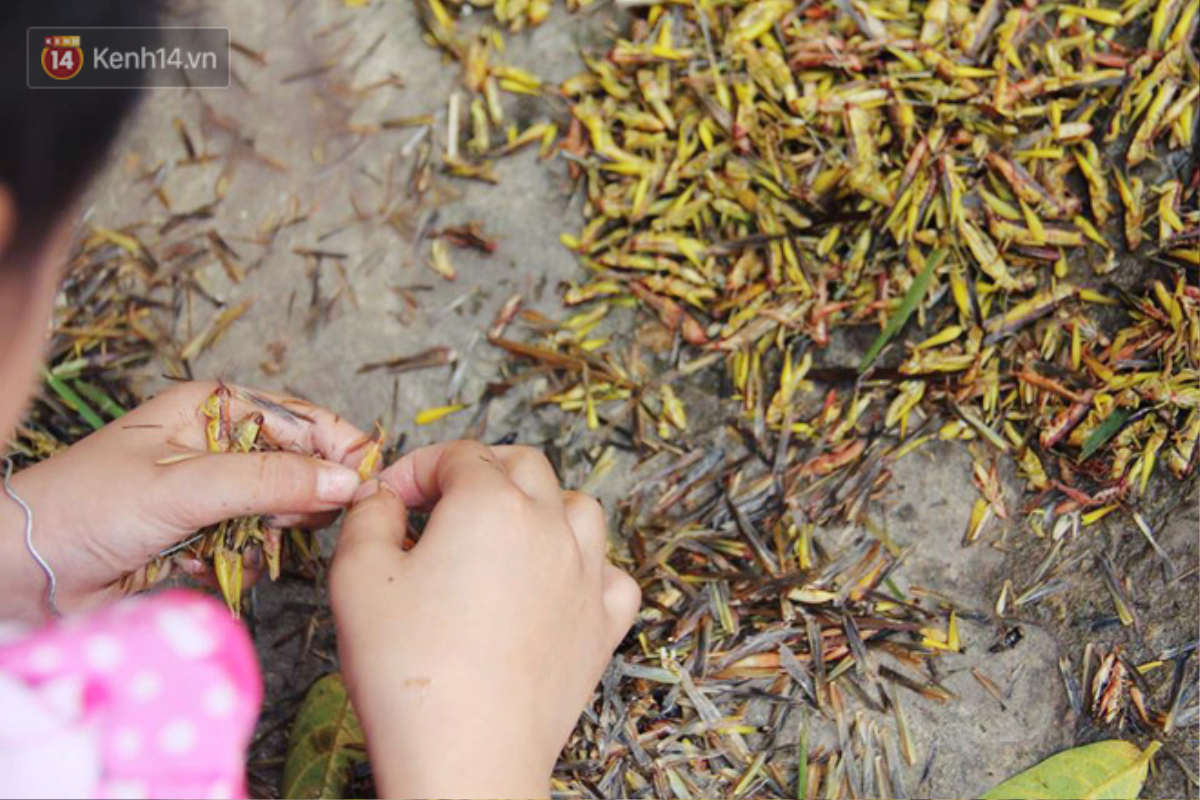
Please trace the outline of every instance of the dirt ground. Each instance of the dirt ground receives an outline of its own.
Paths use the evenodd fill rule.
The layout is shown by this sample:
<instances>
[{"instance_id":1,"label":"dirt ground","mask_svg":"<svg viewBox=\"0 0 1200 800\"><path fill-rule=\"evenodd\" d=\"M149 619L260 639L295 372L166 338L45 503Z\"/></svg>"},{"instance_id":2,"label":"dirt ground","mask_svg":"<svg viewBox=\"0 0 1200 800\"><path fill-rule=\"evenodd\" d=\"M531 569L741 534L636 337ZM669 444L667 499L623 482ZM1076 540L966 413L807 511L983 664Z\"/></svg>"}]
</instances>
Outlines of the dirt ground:
<instances>
[{"instance_id":1,"label":"dirt ground","mask_svg":"<svg viewBox=\"0 0 1200 800\"><path fill-rule=\"evenodd\" d=\"M347 129L397 117L433 113L440 120L457 77L457 68L420 42L419 24L409 2L369 2L364 8L348 8L339 0L252 3L236 0L182 3L174 23L228 26L235 41L262 54L265 64L235 53L233 86L226 90L159 90L148 96L90 197L88 218L110 228L139 225L139 233L162 247L207 227L218 229L250 267L244 282L233 284L218 262L201 270L204 291L227 306L253 298L253 305L224 338L194 363L196 375L290 392L337 410L366 430L377 421L408 446L459 436L473 423L471 410L421 428L413 424L415 412L459 398L477 399L503 360L480 334L508 296L518 292L554 316L560 285L579 276L574 257L558 243L559 233L581 225L562 162L540 162L531 150L497 162L499 185L441 180L438 224L480 221L500 247L490 258L455 251L459 278L448 283L426 268L411 233L424 211L415 209L395 226L379 212L360 222L354 209L378 209L391 182L405 180L418 134L415 128L355 136ZM897 582L952 597L956 605L975 612L964 625L965 653L938 660L943 683L957 698L944 704L910 700L908 708L918 759L904 783L914 796L976 796L1000 779L1078 741L1114 736L1071 712L1058 666L1065 656L1078 672L1085 642L1121 643L1135 664L1197 640L1197 528L1195 487L1170 507L1166 496L1178 487L1162 484L1163 508L1182 508L1156 521L1161 543L1182 576L1165 583L1150 547L1127 520L1088 529L1063 557L1078 564L1064 576L1070 587L1047 602L1030 603L1008 625L1019 623L1024 637L1012 648L988 652L1008 629L991 612L1006 577L1020 587L1036 570L1050 546L1017 522L963 548L961 538L974 496L967 449L957 444L935 444L900 460L890 491L876 512L899 547L911 549ZM322 589L297 578L256 588L249 617L260 651L268 693L251 767L255 791L271 795L285 744L287 726L308 684L337 665L334 635ZM597 40L609 12L573 18L557 7L549 22L512 39L509 59L554 82L579 70L578 48ZM494 404L484 439L516 433L521 442L555 447L568 483L587 474L550 411L513 413L517 398ZM219 182L228 190L209 217L164 232L158 229L170 216L146 175L160 165L185 158L174 121L181 120L210 161L173 170L161 188L175 212L205 207L217 197ZM397 379L379 371L360 373L362 365L434 346L453 347L466 369L421 371ZM1095 561L1105 551L1130 575L1140 629L1113 624L1114 612ZM1161 760L1144 797L1196 796L1196 788L1169 757ZM179 322L179 339L197 333L220 309L199 299ZM1195 771L1198 745L1194 725L1167 746ZM613 502L629 487L619 476L589 488ZM258 234L284 217L303 217L261 245ZM532 101L517 110L531 118L562 112ZM156 369L148 369L141 390L152 393L161 384ZM1001 700L982 687L977 670L999 687ZM860 531L821 531L828 542ZM1022 494L1011 474L1008 493L1015 503Z\"/></svg>"}]
</instances>

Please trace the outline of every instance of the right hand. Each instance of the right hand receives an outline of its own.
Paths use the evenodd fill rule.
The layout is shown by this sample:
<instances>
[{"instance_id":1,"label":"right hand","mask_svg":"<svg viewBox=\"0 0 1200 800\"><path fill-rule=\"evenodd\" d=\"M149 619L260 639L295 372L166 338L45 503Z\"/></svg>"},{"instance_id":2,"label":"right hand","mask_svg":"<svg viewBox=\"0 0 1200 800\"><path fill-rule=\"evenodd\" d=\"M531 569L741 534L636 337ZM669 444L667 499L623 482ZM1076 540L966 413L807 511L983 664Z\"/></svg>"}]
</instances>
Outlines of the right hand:
<instances>
[{"instance_id":1,"label":"right hand","mask_svg":"<svg viewBox=\"0 0 1200 800\"><path fill-rule=\"evenodd\" d=\"M414 450L361 488L344 522L331 571L331 600L337 624L342 671L365 730L380 797L547 797L553 765L614 651L630 627L641 603L637 582L606 560L606 525L600 503L587 495L563 491L544 454L527 447L489 447L463 440ZM406 507L433 511L418 544L405 553Z\"/></svg>"}]
</instances>

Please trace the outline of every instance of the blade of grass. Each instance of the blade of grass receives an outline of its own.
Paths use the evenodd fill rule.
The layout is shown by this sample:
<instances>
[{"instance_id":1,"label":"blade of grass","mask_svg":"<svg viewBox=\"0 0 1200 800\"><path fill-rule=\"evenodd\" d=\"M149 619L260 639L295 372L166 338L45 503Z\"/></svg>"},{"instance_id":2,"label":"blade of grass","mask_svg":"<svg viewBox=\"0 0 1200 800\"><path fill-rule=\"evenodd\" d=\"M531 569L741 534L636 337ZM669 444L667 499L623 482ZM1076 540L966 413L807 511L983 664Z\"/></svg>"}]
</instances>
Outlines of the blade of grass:
<instances>
[{"instance_id":1,"label":"blade of grass","mask_svg":"<svg viewBox=\"0 0 1200 800\"><path fill-rule=\"evenodd\" d=\"M50 368L50 372L56 377L66 380L75 378L79 376L88 363L88 359L79 358L67 361L63 361L56 364Z\"/></svg>"},{"instance_id":2,"label":"blade of grass","mask_svg":"<svg viewBox=\"0 0 1200 800\"><path fill-rule=\"evenodd\" d=\"M94 429L98 430L104 427L105 423L98 413L65 382L56 376L43 369L43 378L45 382L67 407L76 412Z\"/></svg>"},{"instance_id":3,"label":"blade of grass","mask_svg":"<svg viewBox=\"0 0 1200 800\"><path fill-rule=\"evenodd\" d=\"M113 419L117 419L126 413L125 409L115 401L101 388L86 381L77 380L72 382L73 388L85 398L99 408L99 410Z\"/></svg>"},{"instance_id":4,"label":"blade of grass","mask_svg":"<svg viewBox=\"0 0 1200 800\"><path fill-rule=\"evenodd\" d=\"M910 286L897 310L889 319L886 326L864 356L858 368L860 374L866 371L893 336L900 330L925 297L933 275L944 256L945 251L939 248L931 252L924 267Z\"/></svg>"},{"instance_id":5,"label":"blade of grass","mask_svg":"<svg viewBox=\"0 0 1200 800\"><path fill-rule=\"evenodd\" d=\"M1120 429L1132 413L1130 409L1119 408L1111 412L1107 418L1095 428L1085 441L1080 456L1080 461L1086 460L1112 438Z\"/></svg>"},{"instance_id":6,"label":"blade of grass","mask_svg":"<svg viewBox=\"0 0 1200 800\"><path fill-rule=\"evenodd\" d=\"M797 800L806 800L807 796L809 747L808 739L809 735L808 718L807 714L802 712L802 716L797 744L797 761L796 794Z\"/></svg>"}]
</instances>

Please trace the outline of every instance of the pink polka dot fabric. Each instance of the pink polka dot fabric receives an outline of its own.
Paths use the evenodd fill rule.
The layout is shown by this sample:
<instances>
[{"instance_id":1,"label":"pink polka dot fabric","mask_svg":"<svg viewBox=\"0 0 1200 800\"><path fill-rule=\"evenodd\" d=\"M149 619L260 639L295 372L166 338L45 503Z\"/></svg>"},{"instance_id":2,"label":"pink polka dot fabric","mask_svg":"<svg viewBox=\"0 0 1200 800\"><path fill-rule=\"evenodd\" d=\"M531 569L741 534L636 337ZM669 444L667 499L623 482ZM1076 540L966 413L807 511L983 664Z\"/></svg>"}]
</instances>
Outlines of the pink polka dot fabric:
<instances>
[{"instance_id":1,"label":"pink polka dot fabric","mask_svg":"<svg viewBox=\"0 0 1200 800\"><path fill-rule=\"evenodd\" d=\"M245 629L215 600L189 592L175 590L149 597L129 599L92 615L52 625L0 643L0 792L0 797L216 798L246 797L244 761L263 694L254 649Z\"/></svg>"}]
</instances>

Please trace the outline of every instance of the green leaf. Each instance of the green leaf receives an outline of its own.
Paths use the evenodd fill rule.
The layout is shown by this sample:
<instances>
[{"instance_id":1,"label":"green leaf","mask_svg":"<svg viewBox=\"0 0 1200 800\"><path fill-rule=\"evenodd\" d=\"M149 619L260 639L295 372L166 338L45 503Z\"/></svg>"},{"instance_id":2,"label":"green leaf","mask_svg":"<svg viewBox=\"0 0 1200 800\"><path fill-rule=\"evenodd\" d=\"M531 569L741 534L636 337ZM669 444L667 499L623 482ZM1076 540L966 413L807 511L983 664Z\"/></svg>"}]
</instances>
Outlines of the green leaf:
<instances>
[{"instance_id":1,"label":"green leaf","mask_svg":"<svg viewBox=\"0 0 1200 800\"><path fill-rule=\"evenodd\" d=\"M796 794L797 800L803 800L807 799L809 745L809 729L807 713L802 715L797 745L797 761Z\"/></svg>"},{"instance_id":2,"label":"green leaf","mask_svg":"<svg viewBox=\"0 0 1200 800\"><path fill-rule=\"evenodd\" d=\"M63 402L67 407L76 412L95 430L99 430L104 427L105 423L102 417L93 409L63 380L43 368L43 378L46 383Z\"/></svg>"},{"instance_id":3,"label":"green leaf","mask_svg":"<svg viewBox=\"0 0 1200 800\"><path fill-rule=\"evenodd\" d=\"M309 691L294 721L290 736L280 795L289 798L337 798L346 796L353 765L366 760L364 734L339 673L331 673L318 680Z\"/></svg>"},{"instance_id":4,"label":"green leaf","mask_svg":"<svg viewBox=\"0 0 1200 800\"><path fill-rule=\"evenodd\" d=\"M884 329L868 350L860 363L858 370L861 373L865 372L889 341L904 325L923 300L928 290L933 275L944 256L945 251L939 248L931 252L923 269L913 281L896 312L890 317Z\"/></svg>"},{"instance_id":5,"label":"green leaf","mask_svg":"<svg viewBox=\"0 0 1200 800\"><path fill-rule=\"evenodd\" d=\"M114 400L101 388L88 382L80 380L74 380L71 385L78 393L96 406L104 413L114 420L124 415L127 411Z\"/></svg>"},{"instance_id":6,"label":"green leaf","mask_svg":"<svg viewBox=\"0 0 1200 800\"><path fill-rule=\"evenodd\" d=\"M1057 800L1071 798L1082 800L1133 800L1138 797L1146 777L1150 761L1162 744L1153 741L1144 752L1132 743L1119 740L1109 740L1074 748L1057 754L1028 770L1000 784L983 796L983 800Z\"/></svg>"},{"instance_id":7,"label":"green leaf","mask_svg":"<svg viewBox=\"0 0 1200 800\"><path fill-rule=\"evenodd\" d=\"M77 378L89 364L87 358L78 358L66 361L62 361L52 366L49 370L53 376L66 380Z\"/></svg>"},{"instance_id":8,"label":"green leaf","mask_svg":"<svg viewBox=\"0 0 1200 800\"><path fill-rule=\"evenodd\" d=\"M1098 450L1117 433L1132 413L1130 409L1119 408L1111 412L1108 417L1093 430L1084 443L1080 457L1080 461L1086 460Z\"/></svg>"}]
</instances>

